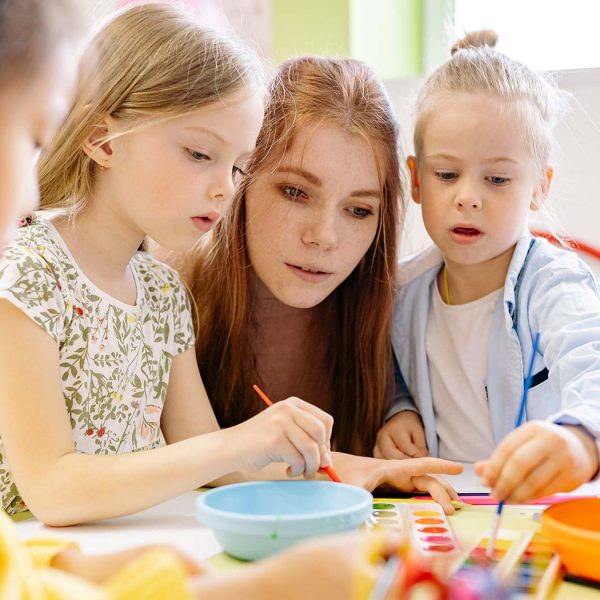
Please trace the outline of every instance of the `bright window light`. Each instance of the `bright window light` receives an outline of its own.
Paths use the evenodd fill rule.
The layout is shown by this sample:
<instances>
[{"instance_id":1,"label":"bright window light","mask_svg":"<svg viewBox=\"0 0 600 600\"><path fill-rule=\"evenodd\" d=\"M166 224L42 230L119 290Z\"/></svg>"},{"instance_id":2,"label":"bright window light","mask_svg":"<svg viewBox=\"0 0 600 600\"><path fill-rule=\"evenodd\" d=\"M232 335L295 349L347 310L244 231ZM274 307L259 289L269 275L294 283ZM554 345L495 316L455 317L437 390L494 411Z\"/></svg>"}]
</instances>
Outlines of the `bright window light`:
<instances>
[{"instance_id":1,"label":"bright window light","mask_svg":"<svg viewBox=\"0 0 600 600\"><path fill-rule=\"evenodd\" d=\"M514 59L540 70L561 70L600 67L600 3L593 0L455 0L454 39L462 38L464 32L486 28L493 29L499 36L497 49Z\"/></svg>"}]
</instances>

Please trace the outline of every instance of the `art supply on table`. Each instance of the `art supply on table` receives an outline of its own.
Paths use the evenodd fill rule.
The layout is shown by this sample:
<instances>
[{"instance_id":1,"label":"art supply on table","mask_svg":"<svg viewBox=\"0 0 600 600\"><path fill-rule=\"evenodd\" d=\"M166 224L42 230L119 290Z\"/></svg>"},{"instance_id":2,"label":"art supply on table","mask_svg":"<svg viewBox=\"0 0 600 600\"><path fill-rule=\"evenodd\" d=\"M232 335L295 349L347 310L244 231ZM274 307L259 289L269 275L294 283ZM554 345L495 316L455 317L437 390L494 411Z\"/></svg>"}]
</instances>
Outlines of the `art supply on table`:
<instances>
[{"instance_id":1,"label":"art supply on table","mask_svg":"<svg viewBox=\"0 0 600 600\"><path fill-rule=\"evenodd\" d=\"M531 387L533 372L533 367L539 344L539 339L540 335L538 331L535 335L532 349L532 353L524 385L523 393L515 425L515 429L519 427L523 422L525 415L526 405L529 388ZM501 500L498 505L493 524L492 529L491 543L488 549L488 552L492 552L494 539L499 528L502 511L504 504L504 500Z\"/></svg>"},{"instance_id":2,"label":"art supply on table","mask_svg":"<svg viewBox=\"0 0 600 600\"><path fill-rule=\"evenodd\" d=\"M332 481L340 483L342 482L341 478L337 474L331 466L325 466L327 467L320 468L319 471L324 472L329 476ZM268 406L272 406L273 403L264 392L260 389L258 385L254 384L253 388L265 403Z\"/></svg>"},{"instance_id":3,"label":"art supply on table","mask_svg":"<svg viewBox=\"0 0 600 600\"><path fill-rule=\"evenodd\" d=\"M554 551L547 539L537 532L529 543L507 579L515 600L525 600L529 599L542 600L548 597L549 592L555 584L560 571L560 558Z\"/></svg>"},{"instance_id":4,"label":"art supply on table","mask_svg":"<svg viewBox=\"0 0 600 600\"><path fill-rule=\"evenodd\" d=\"M371 518L375 525L388 529L396 533L401 533L405 531L406 525L400 502L393 500L382 500L378 499L373 501Z\"/></svg>"},{"instance_id":5,"label":"art supply on table","mask_svg":"<svg viewBox=\"0 0 600 600\"><path fill-rule=\"evenodd\" d=\"M555 548L570 575L582 577L600 582L600 498L587 498L559 504L548 508L541 515L541 531Z\"/></svg>"},{"instance_id":6,"label":"art supply on table","mask_svg":"<svg viewBox=\"0 0 600 600\"><path fill-rule=\"evenodd\" d=\"M493 571L496 576L502 579L511 571L520 556L527 546L533 534L529 532L521 532L508 529L499 529L494 540L491 539L491 530L486 531L477 543L466 556L462 563L458 565L458 570L479 567L484 567Z\"/></svg>"},{"instance_id":7,"label":"art supply on table","mask_svg":"<svg viewBox=\"0 0 600 600\"><path fill-rule=\"evenodd\" d=\"M401 506L410 529L410 535L416 551L420 554L427 557L453 557L459 552L460 548L449 522L440 505L436 503L403 503Z\"/></svg>"},{"instance_id":8,"label":"art supply on table","mask_svg":"<svg viewBox=\"0 0 600 600\"><path fill-rule=\"evenodd\" d=\"M274 554L303 539L347 531L355 530L367 520L371 512L373 498L370 493L360 487L326 481L259 481L227 485L199 494L196 504L197 519L203 524L211 528L226 553L243 560L255 560Z\"/></svg>"},{"instance_id":9,"label":"art supply on table","mask_svg":"<svg viewBox=\"0 0 600 600\"><path fill-rule=\"evenodd\" d=\"M456 572L467 572L473 569L488 568L511 592L510 598L516 600L544 600L556 583L560 573L560 559L546 538L541 533L521 532L508 529L499 529L495 539L492 543L490 532L486 532L482 538L470 552ZM490 546L493 554L488 556Z\"/></svg>"},{"instance_id":10,"label":"art supply on table","mask_svg":"<svg viewBox=\"0 0 600 600\"><path fill-rule=\"evenodd\" d=\"M596 498L599 496L593 494L555 494L550 496L544 497L529 501L524 506L534 505L537 506L549 506L566 502L577 499ZM467 506L497 506L500 502L488 494L479 493L467 494L460 494L462 502L452 501L452 504L455 508L459 506L463 508ZM434 501L430 496L415 496L413 500Z\"/></svg>"}]
</instances>

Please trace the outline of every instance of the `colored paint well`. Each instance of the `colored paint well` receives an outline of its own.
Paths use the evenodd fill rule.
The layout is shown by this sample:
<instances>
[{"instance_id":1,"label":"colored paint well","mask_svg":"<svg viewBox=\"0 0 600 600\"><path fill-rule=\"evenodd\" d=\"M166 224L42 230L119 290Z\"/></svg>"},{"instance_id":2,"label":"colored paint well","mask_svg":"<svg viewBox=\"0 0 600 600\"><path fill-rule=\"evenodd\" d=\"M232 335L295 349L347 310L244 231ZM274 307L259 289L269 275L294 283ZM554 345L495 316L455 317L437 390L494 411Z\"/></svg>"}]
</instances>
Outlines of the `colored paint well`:
<instances>
[{"instance_id":1,"label":"colored paint well","mask_svg":"<svg viewBox=\"0 0 600 600\"><path fill-rule=\"evenodd\" d=\"M433 534L438 533L445 533L448 531L445 527L435 526L431 526L427 527L424 527L417 530L420 532L425 533L429 533Z\"/></svg>"},{"instance_id":2,"label":"colored paint well","mask_svg":"<svg viewBox=\"0 0 600 600\"><path fill-rule=\"evenodd\" d=\"M373 516L377 518L381 517L385 518L388 517L396 517L396 513L392 511L383 511L375 510L377 511L373 511Z\"/></svg>"},{"instance_id":3,"label":"colored paint well","mask_svg":"<svg viewBox=\"0 0 600 600\"><path fill-rule=\"evenodd\" d=\"M440 552L444 553L449 552L455 550L455 546L450 544L446 545L438 544L439 545L434 545L426 547L425 550L431 552Z\"/></svg>"},{"instance_id":4,"label":"colored paint well","mask_svg":"<svg viewBox=\"0 0 600 600\"><path fill-rule=\"evenodd\" d=\"M496 538L494 546L494 549L498 549L507 550L513 545L513 540L504 539L500 539ZM480 546L486 549L489 543L489 538L484 538L481 542Z\"/></svg>"},{"instance_id":5,"label":"colored paint well","mask_svg":"<svg viewBox=\"0 0 600 600\"><path fill-rule=\"evenodd\" d=\"M413 515L420 517L439 517L441 512L437 511L429 511L423 510L425 511L417 511L413 512Z\"/></svg>"},{"instance_id":6,"label":"colored paint well","mask_svg":"<svg viewBox=\"0 0 600 600\"><path fill-rule=\"evenodd\" d=\"M385 524L390 524L394 523L394 524L398 523L398 520L397 519L387 518L379 518L375 520L377 521L375 522Z\"/></svg>"},{"instance_id":7,"label":"colored paint well","mask_svg":"<svg viewBox=\"0 0 600 600\"><path fill-rule=\"evenodd\" d=\"M385 510L394 509L395 505L391 503L373 503L373 509L376 510Z\"/></svg>"},{"instance_id":8,"label":"colored paint well","mask_svg":"<svg viewBox=\"0 0 600 600\"><path fill-rule=\"evenodd\" d=\"M428 517L424 517L422 518L416 519L415 523L419 524L428 525L435 525L444 524L444 520L443 519Z\"/></svg>"},{"instance_id":9,"label":"colored paint well","mask_svg":"<svg viewBox=\"0 0 600 600\"><path fill-rule=\"evenodd\" d=\"M426 536L422 539L426 542L433 543L452 543L453 539L447 536L436 535L432 535L430 536Z\"/></svg>"}]
</instances>

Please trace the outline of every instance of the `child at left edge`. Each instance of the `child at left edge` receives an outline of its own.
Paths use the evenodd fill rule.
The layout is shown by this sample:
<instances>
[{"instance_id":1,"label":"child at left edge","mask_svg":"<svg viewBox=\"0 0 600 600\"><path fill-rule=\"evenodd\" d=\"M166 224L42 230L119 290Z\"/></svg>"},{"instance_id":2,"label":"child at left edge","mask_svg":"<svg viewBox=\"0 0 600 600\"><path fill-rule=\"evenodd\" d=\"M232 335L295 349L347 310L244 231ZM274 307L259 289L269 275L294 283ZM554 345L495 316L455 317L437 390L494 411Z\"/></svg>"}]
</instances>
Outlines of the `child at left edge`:
<instances>
[{"instance_id":1,"label":"child at left edge","mask_svg":"<svg viewBox=\"0 0 600 600\"><path fill-rule=\"evenodd\" d=\"M397 297L392 338L399 372L411 395L397 404L398 411L379 432L375 453L388 458L430 454L447 459L476 463L475 471L498 499L520 503L561 491L569 491L597 476L600 432L600 294L589 268L573 255L527 233L528 211L542 208L554 173L550 161L554 126L564 100L555 82L494 50L496 36L492 31L473 32L454 45L452 58L429 77L419 95L414 141L416 155L408 159L414 201L421 206L426 229L437 246L408 261L400 269L401 284ZM540 346L534 357L534 376L527 403L526 424L513 431L536 333L540 334Z\"/></svg>"}]
</instances>

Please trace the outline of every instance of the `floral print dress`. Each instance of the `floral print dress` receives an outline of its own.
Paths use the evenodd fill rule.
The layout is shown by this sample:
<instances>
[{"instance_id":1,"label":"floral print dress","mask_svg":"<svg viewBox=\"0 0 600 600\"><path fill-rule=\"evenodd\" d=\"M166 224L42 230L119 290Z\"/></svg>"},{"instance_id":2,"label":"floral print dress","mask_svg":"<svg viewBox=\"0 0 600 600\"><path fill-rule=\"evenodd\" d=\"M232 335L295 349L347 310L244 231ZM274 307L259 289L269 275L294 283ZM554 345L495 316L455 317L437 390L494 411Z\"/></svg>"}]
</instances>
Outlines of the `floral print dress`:
<instances>
[{"instance_id":1,"label":"floral print dress","mask_svg":"<svg viewBox=\"0 0 600 600\"><path fill-rule=\"evenodd\" d=\"M110 454L145 450L164 445L160 422L173 357L195 346L190 304L186 291L175 271L143 252L137 252L130 264L137 288L136 306L122 303L96 287L79 268L59 233L48 220L39 219L20 230L0 261L0 298L7 300L20 309L54 339L59 348L59 367L65 404L70 417L76 451L88 454ZM0 490L3 507L10 515L26 508L16 487L0 439Z\"/></svg>"}]
</instances>

